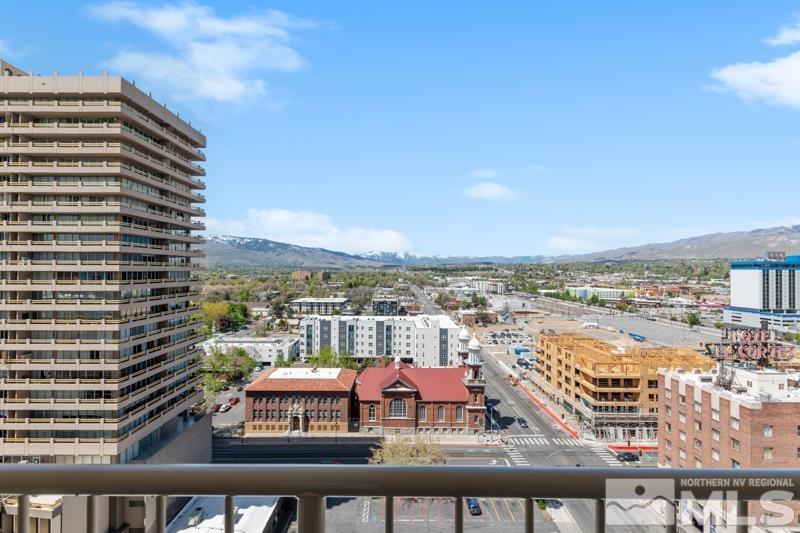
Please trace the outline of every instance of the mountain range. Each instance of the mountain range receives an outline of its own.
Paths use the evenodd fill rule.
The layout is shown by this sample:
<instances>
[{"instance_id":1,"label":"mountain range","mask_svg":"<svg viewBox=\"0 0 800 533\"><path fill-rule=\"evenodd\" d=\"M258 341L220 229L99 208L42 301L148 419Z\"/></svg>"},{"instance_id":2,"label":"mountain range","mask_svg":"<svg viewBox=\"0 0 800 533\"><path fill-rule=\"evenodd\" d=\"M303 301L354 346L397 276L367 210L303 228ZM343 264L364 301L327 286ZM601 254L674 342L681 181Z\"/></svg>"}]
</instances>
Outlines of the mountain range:
<instances>
[{"instance_id":1,"label":"mountain range","mask_svg":"<svg viewBox=\"0 0 800 533\"><path fill-rule=\"evenodd\" d=\"M509 264L555 262L651 261L656 260L701 259L725 259L763 256L765 251L785 251L790 253L800 251L800 225L734 232L722 232L687 238L665 243L655 243L578 255L556 256L533 255L525 256L427 256L411 253L372 252L358 255L318 248L305 247L258 238L210 235L204 247L206 256L203 263L211 267L343 269L371 268L390 265L403 266L492 263L497 264Z\"/></svg>"}]
</instances>

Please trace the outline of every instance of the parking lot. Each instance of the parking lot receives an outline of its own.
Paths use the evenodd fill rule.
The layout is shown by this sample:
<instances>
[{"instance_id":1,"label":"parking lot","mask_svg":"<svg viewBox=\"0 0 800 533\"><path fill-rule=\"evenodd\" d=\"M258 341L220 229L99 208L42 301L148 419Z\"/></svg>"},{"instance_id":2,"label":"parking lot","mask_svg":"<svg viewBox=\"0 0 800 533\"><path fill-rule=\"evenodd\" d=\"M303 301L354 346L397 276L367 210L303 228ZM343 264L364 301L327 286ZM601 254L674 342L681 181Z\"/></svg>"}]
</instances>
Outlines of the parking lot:
<instances>
[{"instance_id":1,"label":"parking lot","mask_svg":"<svg viewBox=\"0 0 800 533\"><path fill-rule=\"evenodd\" d=\"M449 532L454 530L454 498L396 498L394 503L395 521L395 532ZM385 507L384 498L364 497L362 498L341 498L329 499L327 515L327 531L343 532L384 532ZM478 498L480 514L474 515L469 513L468 506L464 505L464 531L524 531L524 504L522 500L506 498ZM545 522L544 515L537 509L534 514L536 531L552 532L559 531L553 522Z\"/></svg>"},{"instance_id":2,"label":"parking lot","mask_svg":"<svg viewBox=\"0 0 800 533\"><path fill-rule=\"evenodd\" d=\"M522 331L516 329L504 328L506 329L487 331L483 336L483 344L486 345L515 345L530 346L532 340L530 335Z\"/></svg>"}]
</instances>

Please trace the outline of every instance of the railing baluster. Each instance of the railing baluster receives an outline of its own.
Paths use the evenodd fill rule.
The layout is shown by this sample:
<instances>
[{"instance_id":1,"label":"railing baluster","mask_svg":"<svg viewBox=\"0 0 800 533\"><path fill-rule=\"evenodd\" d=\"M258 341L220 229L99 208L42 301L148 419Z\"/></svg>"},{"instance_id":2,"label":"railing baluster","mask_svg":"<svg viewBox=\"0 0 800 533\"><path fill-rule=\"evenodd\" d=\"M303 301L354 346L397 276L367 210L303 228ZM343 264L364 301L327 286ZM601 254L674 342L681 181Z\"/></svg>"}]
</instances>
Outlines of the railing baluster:
<instances>
[{"instance_id":1,"label":"railing baluster","mask_svg":"<svg viewBox=\"0 0 800 533\"><path fill-rule=\"evenodd\" d=\"M155 529L155 533L165 533L166 527L166 497L162 495L154 497L156 498Z\"/></svg>"},{"instance_id":2,"label":"railing baluster","mask_svg":"<svg viewBox=\"0 0 800 533\"><path fill-rule=\"evenodd\" d=\"M463 524L464 512L463 497L455 497L454 515L455 523L454 529L455 533L463 533Z\"/></svg>"},{"instance_id":3,"label":"railing baluster","mask_svg":"<svg viewBox=\"0 0 800 533\"><path fill-rule=\"evenodd\" d=\"M525 533L534 533L534 500L531 498L525 498L524 508L525 514L525 524L524 529Z\"/></svg>"},{"instance_id":4,"label":"railing baluster","mask_svg":"<svg viewBox=\"0 0 800 533\"><path fill-rule=\"evenodd\" d=\"M234 533L235 518L234 509L234 496L230 495L225 495L224 516L224 533Z\"/></svg>"},{"instance_id":5,"label":"railing baluster","mask_svg":"<svg viewBox=\"0 0 800 533\"><path fill-rule=\"evenodd\" d=\"M86 504L86 521L87 533L98 533L97 528L97 522L96 518L98 509L97 510L98 497L91 495L87 497Z\"/></svg>"},{"instance_id":6,"label":"railing baluster","mask_svg":"<svg viewBox=\"0 0 800 533\"><path fill-rule=\"evenodd\" d=\"M606 511L604 499L595 499L595 531L598 533L605 533L605 511Z\"/></svg>"},{"instance_id":7,"label":"railing baluster","mask_svg":"<svg viewBox=\"0 0 800 533\"><path fill-rule=\"evenodd\" d=\"M30 510L29 505L30 501L28 495L18 495L18 533L30 533L30 516L29 512Z\"/></svg>"},{"instance_id":8,"label":"railing baluster","mask_svg":"<svg viewBox=\"0 0 800 533\"><path fill-rule=\"evenodd\" d=\"M749 518L748 507L748 502L744 500L737 500L735 507L736 522L735 529L736 533L747 533L748 529L748 522Z\"/></svg>"},{"instance_id":9,"label":"railing baluster","mask_svg":"<svg viewBox=\"0 0 800 533\"><path fill-rule=\"evenodd\" d=\"M385 499L385 533L394 533L394 498L391 496L387 496Z\"/></svg>"},{"instance_id":10,"label":"railing baluster","mask_svg":"<svg viewBox=\"0 0 800 533\"><path fill-rule=\"evenodd\" d=\"M298 497L298 533L324 533L325 527L325 498L316 494L305 494Z\"/></svg>"}]
</instances>

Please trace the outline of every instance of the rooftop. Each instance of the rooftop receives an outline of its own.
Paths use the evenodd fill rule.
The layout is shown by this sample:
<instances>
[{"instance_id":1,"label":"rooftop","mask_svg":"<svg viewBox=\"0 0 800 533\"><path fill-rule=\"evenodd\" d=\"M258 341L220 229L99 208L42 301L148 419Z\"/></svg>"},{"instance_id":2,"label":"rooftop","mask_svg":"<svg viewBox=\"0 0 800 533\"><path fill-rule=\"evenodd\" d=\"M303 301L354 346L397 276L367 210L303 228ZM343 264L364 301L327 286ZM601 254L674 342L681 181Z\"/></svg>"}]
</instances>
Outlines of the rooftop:
<instances>
[{"instance_id":1,"label":"rooftop","mask_svg":"<svg viewBox=\"0 0 800 533\"><path fill-rule=\"evenodd\" d=\"M357 374L355 370L339 368L304 368L291 367L287 368L270 368L245 388L247 392L309 391L326 392L346 392L352 390Z\"/></svg>"},{"instance_id":2,"label":"rooftop","mask_svg":"<svg viewBox=\"0 0 800 533\"><path fill-rule=\"evenodd\" d=\"M449 329L450 328L460 328L448 315L429 315L401 316L387 315L389 316L369 315L335 316L308 315L304 318L307 320L319 319L326 320L338 319L346 321L371 322L382 321L388 321L413 322L416 327L425 328L434 326L434 322L438 322L438 327Z\"/></svg>"},{"instance_id":3,"label":"rooftop","mask_svg":"<svg viewBox=\"0 0 800 533\"><path fill-rule=\"evenodd\" d=\"M224 497L202 496L194 499L177 515L168 528L169 533L218 533L224 531ZM272 497L239 496L234 499L234 533L263 533L271 517L275 510L278 498Z\"/></svg>"},{"instance_id":4,"label":"rooftop","mask_svg":"<svg viewBox=\"0 0 800 533\"><path fill-rule=\"evenodd\" d=\"M339 297L316 298L310 297L305 297L297 299L291 301L291 303L345 303L349 301L349 298Z\"/></svg>"},{"instance_id":5,"label":"rooftop","mask_svg":"<svg viewBox=\"0 0 800 533\"><path fill-rule=\"evenodd\" d=\"M464 367L428 368L418 368L402 363L398 365L393 362L382 368L370 367L361 372L358 377L358 396L361 401L379 401L381 397L381 391L398 382L417 391L420 401L429 402L434 401L457 402L468 402L468 392L463 382L466 370Z\"/></svg>"},{"instance_id":6,"label":"rooftop","mask_svg":"<svg viewBox=\"0 0 800 533\"><path fill-rule=\"evenodd\" d=\"M665 383L675 380L703 390L726 399L748 403L753 407L761 403L800 403L800 388L797 388L798 377L796 373L787 372L771 369L759 369L747 366L733 366L733 380L729 389L716 384L719 376L719 369L715 369L710 372L698 373L680 373L663 370L659 372L669 378Z\"/></svg>"}]
</instances>

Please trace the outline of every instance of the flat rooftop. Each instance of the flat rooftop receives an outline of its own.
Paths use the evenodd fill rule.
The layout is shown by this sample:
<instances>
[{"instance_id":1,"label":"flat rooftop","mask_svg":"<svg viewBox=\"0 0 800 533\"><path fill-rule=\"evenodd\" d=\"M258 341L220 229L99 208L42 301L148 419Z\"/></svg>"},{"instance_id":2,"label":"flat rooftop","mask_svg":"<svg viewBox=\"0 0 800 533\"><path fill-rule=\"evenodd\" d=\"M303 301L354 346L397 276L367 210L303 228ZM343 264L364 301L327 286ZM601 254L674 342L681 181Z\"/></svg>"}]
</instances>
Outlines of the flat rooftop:
<instances>
[{"instance_id":1,"label":"flat rooftop","mask_svg":"<svg viewBox=\"0 0 800 533\"><path fill-rule=\"evenodd\" d=\"M462 328L447 315L427 315L405 316L383 315L357 315L341 316L309 315L305 317L305 320L311 320L315 319L326 320L331 320L336 319L349 322L355 321L360 322L374 322L378 321L389 322L413 322L416 327L425 328L432 327L434 321L438 321L438 327L449 329L450 328Z\"/></svg>"},{"instance_id":2,"label":"flat rooftop","mask_svg":"<svg viewBox=\"0 0 800 533\"><path fill-rule=\"evenodd\" d=\"M193 498L173 520L167 529L169 533L219 533L224 531L224 497L211 496ZM261 497L237 496L234 500L235 520L234 533L263 533L276 510L278 498L274 497Z\"/></svg>"},{"instance_id":3,"label":"flat rooftop","mask_svg":"<svg viewBox=\"0 0 800 533\"><path fill-rule=\"evenodd\" d=\"M319 298L306 297L297 299L291 301L291 303L345 303L350 300L347 298L332 297L328 298Z\"/></svg>"}]
</instances>

